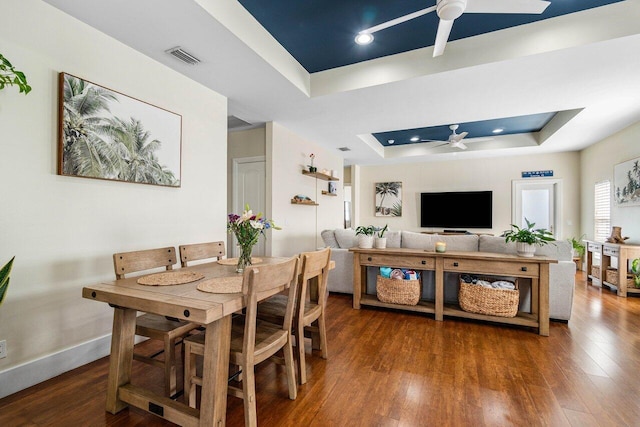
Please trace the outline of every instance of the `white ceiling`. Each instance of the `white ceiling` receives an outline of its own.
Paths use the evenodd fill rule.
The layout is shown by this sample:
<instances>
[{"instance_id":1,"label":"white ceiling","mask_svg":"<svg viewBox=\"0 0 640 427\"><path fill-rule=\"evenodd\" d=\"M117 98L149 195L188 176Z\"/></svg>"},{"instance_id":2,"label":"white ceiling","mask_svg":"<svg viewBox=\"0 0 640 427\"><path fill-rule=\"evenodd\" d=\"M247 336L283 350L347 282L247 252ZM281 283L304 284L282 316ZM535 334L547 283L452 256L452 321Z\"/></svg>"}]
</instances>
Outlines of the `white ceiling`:
<instances>
[{"instance_id":1,"label":"white ceiling","mask_svg":"<svg viewBox=\"0 0 640 427\"><path fill-rule=\"evenodd\" d=\"M378 164L394 162L445 160L454 156L468 158L580 150L640 120L640 0L628 0L611 5L449 43L443 57L431 58L431 47L310 75L234 0L83 0L44 0L125 44L228 97L230 114L252 123L276 121L305 138L345 156L345 164ZM575 109L581 111L565 124L542 135L506 135L488 143L474 143L477 149L454 153L439 150L436 155L421 146L399 151L397 146L385 149L371 142L370 133ZM179 45L203 61L197 66L185 65L163 51ZM336 149L345 146L352 149L344 154ZM512 144L525 146L505 148Z\"/></svg>"}]
</instances>

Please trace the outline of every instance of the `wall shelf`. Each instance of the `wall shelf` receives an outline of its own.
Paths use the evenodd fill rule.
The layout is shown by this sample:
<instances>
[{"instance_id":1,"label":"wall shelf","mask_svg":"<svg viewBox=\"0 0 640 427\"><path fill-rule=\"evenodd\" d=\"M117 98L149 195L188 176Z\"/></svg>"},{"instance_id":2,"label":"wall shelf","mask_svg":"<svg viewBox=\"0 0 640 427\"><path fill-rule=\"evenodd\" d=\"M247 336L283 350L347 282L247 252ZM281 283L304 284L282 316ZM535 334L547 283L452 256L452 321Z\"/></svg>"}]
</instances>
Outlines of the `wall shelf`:
<instances>
[{"instance_id":1,"label":"wall shelf","mask_svg":"<svg viewBox=\"0 0 640 427\"><path fill-rule=\"evenodd\" d=\"M336 197L337 195L336 193L332 193L328 191L324 190L323 190L320 192L324 195L328 196L332 196Z\"/></svg>"},{"instance_id":2,"label":"wall shelf","mask_svg":"<svg viewBox=\"0 0 640 427\"><path fill-rule=\"evenodd\" d=\"M310 172L306 170L303 170L302 173L304 175L315 177L315 178L327 181L339 181L339 178L335 177L319 172Z\"/></svg>"},{"instance_id":3,"label":"wall shelf","mask_svg":"<svg viewBox=\"0 0 640 427\"><path fill-rule=\"evenodd\" d=\"M317 203L313 201L304 202L295 200L296 199L291 199L291 204L303 205L314 206L318 206L318 203Z\"/></svg>"}]
</instances>

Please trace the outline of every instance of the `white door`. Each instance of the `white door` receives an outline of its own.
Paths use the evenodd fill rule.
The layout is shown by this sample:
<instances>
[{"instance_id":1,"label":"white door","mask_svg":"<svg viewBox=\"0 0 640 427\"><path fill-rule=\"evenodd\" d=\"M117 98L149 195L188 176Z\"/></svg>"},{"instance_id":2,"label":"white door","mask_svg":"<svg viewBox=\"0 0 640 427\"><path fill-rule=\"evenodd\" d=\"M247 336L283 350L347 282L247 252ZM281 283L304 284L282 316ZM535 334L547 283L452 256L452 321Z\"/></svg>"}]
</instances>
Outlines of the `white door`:
<instances>
[{"instance_id":1,"label":"white door","mask_svg":"<svg viewBox=\"0 0 640 427\"><path fill-rule=\"evenodd\" d=\"M559 216L560 209L557 205L560 196L560 182L557 180L541 180L539 181L513 181L512 188L512 223L520 227L526 226L525 218L530 222L535 224L535 228L544 228L552 232L555 238L559 238L560 234L559 226L561 223Z\"/></svg>"},{"instance_id":2,"label":"white door","mask_svg":"<svg viewBox=\"0 0 640 427\"><path fill-rule=\"evenodd\" d=\"M233 159L233 212L239 214L243 212L247 203L255 214L262 212L264 216L265 210L265 199L266 185L265 160L263 156L257 157ZM265 237L260 237L259 241L252 252L254 256L260 255L264 256L265 252ZM231 237L230 252L231 256L238 257L238 250L234 236Z\"/></svg>"}]
</instances>

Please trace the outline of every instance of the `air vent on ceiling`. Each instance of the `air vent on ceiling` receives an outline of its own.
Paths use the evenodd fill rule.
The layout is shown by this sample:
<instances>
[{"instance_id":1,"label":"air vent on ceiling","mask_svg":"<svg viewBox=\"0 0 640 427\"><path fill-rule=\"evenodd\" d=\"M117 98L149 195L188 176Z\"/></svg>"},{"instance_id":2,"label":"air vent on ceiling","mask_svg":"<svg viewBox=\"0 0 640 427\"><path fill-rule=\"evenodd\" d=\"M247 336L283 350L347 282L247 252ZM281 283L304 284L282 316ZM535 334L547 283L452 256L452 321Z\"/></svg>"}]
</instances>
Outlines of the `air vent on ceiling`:
<instances>
[{"instance_id":1,"label":"air vent on ceiling","mask_svg":"<svg viewBox=\"0 0 640 427\"><path fill-rule=\"evenodd\" d=\"M252 126L252 124L239 118L235 116L231 115L232 116L228 116L228 129L231 130L235 129L248 127Z\"/></svg>"},{"instance_id":2,"label":"air vent on ceiling","mask_svg":"<svg viewBox=\"0 0 640 427\"><path fill-rule=\"evenodd\" d=\"M191 54L182 49L182 48L178 46L167 50L165 52L173 56L183 62L190 65L194 65L202 62L197 58Z\"/></svg>"},{"instance_id":3,"label":"air vent on ceiling","mask_svg":"<svg viewBox=\"0 0 640 427\"><path fill-rule=\"evenodd\" d=\"M348 151L351 151L351 149L347 147L340 147L337 149L344 152Z\"/></svg>"}]
</instances>

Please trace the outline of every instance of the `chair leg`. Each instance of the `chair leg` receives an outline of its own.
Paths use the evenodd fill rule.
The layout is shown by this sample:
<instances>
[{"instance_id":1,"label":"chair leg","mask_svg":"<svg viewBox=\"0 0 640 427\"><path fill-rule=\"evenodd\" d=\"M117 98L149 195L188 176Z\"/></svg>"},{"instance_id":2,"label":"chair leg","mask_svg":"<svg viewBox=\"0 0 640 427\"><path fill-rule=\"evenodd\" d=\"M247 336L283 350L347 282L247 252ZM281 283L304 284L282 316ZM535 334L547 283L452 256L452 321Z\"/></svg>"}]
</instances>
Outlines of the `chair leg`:
<instances>
[{"instance_id":1,"label":"chair leg","mask_svg":"<svg viewBox=\"0 0 640 427\"><path fill-rule=\"evenodd\" d=\"M328 352L327 339L324 313L323 311L318 320L318 324L320 340L320 349L322 353L322 358L327 360L328 356Z\"/></svg>"},{"instance_id":2,"label":"chair leg","mask_svg":"<svg viewBox=\"0 0 640 427\"><path fill-rule=\"evenodd\" d=\"M172 397L176 392L176 369L175 346L175 339L164 339L164 357L165 395L168 397Z\"/></svg>"},{"instance_id":3,"label":"chair leg","mask_svg":"<svg viewBox=\"0 0 640 427\"><path fill-rule=\"evenodd\" d=\"M242 386L243 388L243 397L245 421L245 426L257 426L257 415L255 395L255 367L253 366L249 367L244 364L241 368L243 372Z\"/></svg>"},{"instance_id":4,"label":"chair leg","mask_svg":"<svg viewBox=\"0 0 640 427\"><path fill-rule=\"evenodd\" d=\"M297 397L297 384L295 372L295 367L293 357L293 352L291 336L290 335L288 341L282 350L284 354L285 366L289 391L289 398L294 401ZM298 347L304 348L304 337L302 337L302 345L298 344ZM303 356L302 360L304 360L304 353ZM305 380L306 382L306 375Z\"/></svg>"},{"instance_id":5,"label":"chair leg","mask_svg":"<svg viewBox=\"0 0 640 427\"><path fill-rule=\"evenodd\" d=\"M195 409L196 405L196 384L192 383L192 379L196 374L196 355L192 351L192 344L188 342L183 342L185 355L184 359L184 403Z\"/></svg>"},{"instance_id":6,"label":"chair leg","mask_svg":"<svg viewBox=\"0 0 640 427\"><path fill-rule=\"evenodd\" d=\"M298 369L298 375L297 379L299 384L306 384L307 380L306 375L305 345L304 327L300 326L296 328L295 333L296 344L295 359ZM286 349L284 352L286 357ZM285 360L285 366L286 364L286 358Z\"/></svg>"}]
</instances>

